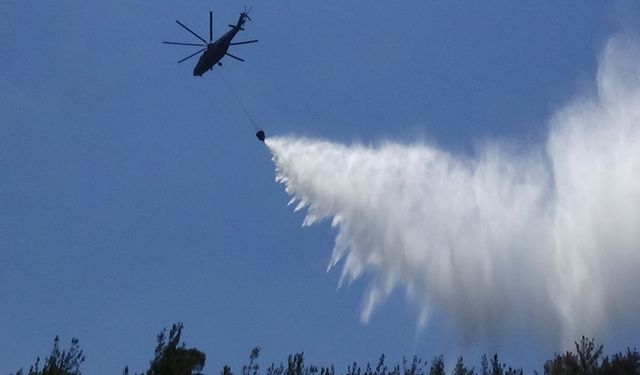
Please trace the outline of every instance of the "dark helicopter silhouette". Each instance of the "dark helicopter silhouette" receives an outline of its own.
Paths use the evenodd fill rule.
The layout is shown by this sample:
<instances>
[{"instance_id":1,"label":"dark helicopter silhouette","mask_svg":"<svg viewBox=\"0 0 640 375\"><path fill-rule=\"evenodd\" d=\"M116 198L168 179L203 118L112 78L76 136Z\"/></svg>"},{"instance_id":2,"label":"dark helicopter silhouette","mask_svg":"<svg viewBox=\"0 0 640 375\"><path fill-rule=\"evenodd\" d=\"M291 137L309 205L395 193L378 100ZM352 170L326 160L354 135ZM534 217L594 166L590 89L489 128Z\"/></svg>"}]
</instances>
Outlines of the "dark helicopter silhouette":
<instances>
[{"instance_id":1,"label":"dark helicopter silhouette","mask_svg":"<svg viewBox=\"0 0 640 375\"><path fill-rule=\"evenodd\" d=\"M204 47L183 59L177 62L181 63L204 51L193 71L193 76L202 76L207 70L212 70L215 65L222 65L220 61L225 55L240 61L244 62L244 59L238 57L228 53L229 46L238 45L258 42L258 40L254 40L239 42L232 42L232 40L239 31L244 29L243 27L246 20L251 20L247 12L246 8L241 12L236 25L229 25L232 29L214 42L212 41L213 37L213 13L209 11L210 24L209 43L204 39L177 20L176 21L178 24L203 42L204 44L187 43L177 42L162 42L166 44L178 45L195 46Z\"/></svg>"}]
</instances>

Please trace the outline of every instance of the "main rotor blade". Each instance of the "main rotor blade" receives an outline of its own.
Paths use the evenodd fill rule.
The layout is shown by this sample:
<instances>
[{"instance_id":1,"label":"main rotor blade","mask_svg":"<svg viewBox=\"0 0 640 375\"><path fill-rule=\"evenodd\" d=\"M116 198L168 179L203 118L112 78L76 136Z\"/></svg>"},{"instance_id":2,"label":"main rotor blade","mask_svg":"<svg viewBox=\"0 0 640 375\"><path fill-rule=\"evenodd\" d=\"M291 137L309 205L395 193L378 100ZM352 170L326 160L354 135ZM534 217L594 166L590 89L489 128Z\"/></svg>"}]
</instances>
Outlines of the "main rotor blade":
<instances>
[{"instance_id":1,"label":"main rotor blade","mask_svg":"<svg viewBox=\"0 0 640 375\"><path fill-rule=\"evenodd\" d=\"M233 55L227 52L226 54L225 52L226 55L242 62L246 61L245 60L236 56Z\"/></svg>"},{"instance_id":2,"label":"main rotor blade","mask_svg":"<svg viewBox=\"0 0 640 375\"><path fill-rule=\"evenodd\" d=\"M213 20L213 16L212 11L209 12L210 18L209 16L210 20L210 37L209 42L213 41L212 40L213 34L212 35L213 26L212 24Z\"/></svg>"},{"instance_id":3,"label":"main rotor blade","mask_svg":"<svg viewBox=\"0 0 640 375\"><path fill-rule=\"evenodd\" d=\"M249 40L251 41L235 42L230 43L230 46L237 45L247 44L254 43L258 42L258 40Z\"/></svg>"},{"instance_id":4,"label":"main rotor blade","mask_svg":"<svg viewBox=\"0 0 640 375\"><path fill-rule=\"evenodd\" d=\"M191 30L179 21L177 19L176 22L177 23L188 31L199 39L204 43L207 44L207 41L205 40L197 34Z\"/></svg>"},{"instance_id":5,"label":"main rotor blade","mask_svg":"<svg viewBox=\"0 0 640 375\"><path fill-rule=\"evenodd\" d=\"M201 47L204 45L200 44L191 43L173 42L171 42L163 41L164 44L177 45L193 46L197 46Z\"/></svg>"},{"instance_id":6,"label":"main rotor blade","mask_svg":"<svg viewBox=\"0 0 640 375\"><path fill-rule=\"evenodd\" d=\"M194 56L204 51L206 49L204 48L201 49L194 53L179 61L177 62L179 63L183 62L188 59L189 59Z\"/></svg>"}]
</instances>

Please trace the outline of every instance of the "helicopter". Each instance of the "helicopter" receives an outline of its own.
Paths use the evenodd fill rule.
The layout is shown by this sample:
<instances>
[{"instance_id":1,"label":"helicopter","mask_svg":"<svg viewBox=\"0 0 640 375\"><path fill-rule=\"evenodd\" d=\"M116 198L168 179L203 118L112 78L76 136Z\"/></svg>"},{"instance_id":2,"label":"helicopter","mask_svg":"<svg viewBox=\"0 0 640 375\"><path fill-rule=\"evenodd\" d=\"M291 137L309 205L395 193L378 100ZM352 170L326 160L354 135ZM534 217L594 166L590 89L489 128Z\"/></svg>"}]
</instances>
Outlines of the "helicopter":
<instances>
[{"instance_id":1,"label":"helicopter","mask_svg":"<svg viewBox=\"0 0 640 375\"><path fill-rule=\"evenodd\" d=\"M249 13L245 8L241 13L235 25L227 25L233 28L215 41L213 41L213 12L209 12L210 27L209 42L204 39L179 21L175 20L179 25L203 42L198 44L194 43L170 42L164 41L163 44L194 46L203 47L194 53L178 61L179 64L204 51L193 70L193 76L201 76L209 70L212 70L215 65L222 66L221 60L224 56L228 56L239 61L244 62L245 60L239 57L233 55L228 52L229 46L255 43L259 40L252 40L240 42L232 42L233 39L240 30L244 30L243 26L246 20L251 20Z\"/></svg>"}]
</instances>

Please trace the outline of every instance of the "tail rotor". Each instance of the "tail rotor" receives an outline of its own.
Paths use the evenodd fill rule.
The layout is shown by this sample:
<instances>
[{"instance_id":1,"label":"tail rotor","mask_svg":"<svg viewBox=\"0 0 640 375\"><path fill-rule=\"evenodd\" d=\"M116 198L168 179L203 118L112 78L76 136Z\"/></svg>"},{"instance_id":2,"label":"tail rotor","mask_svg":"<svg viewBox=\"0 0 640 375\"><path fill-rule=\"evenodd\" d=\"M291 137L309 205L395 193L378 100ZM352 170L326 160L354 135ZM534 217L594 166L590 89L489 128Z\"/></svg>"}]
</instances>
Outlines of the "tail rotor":
<instances>
[{"instance_id":1,"label":"tail rotor","mask_svg":"<svg viewBox=\"0 0 640 375\"><path fill-rule=\"evenodd\" d=\"M244 6L243 9L243 13L244 17L250 21L252 21L252 20L249 15L252 9L252 7L251 6L248 10L246 6Z\"/></svg>"}]
</instances>

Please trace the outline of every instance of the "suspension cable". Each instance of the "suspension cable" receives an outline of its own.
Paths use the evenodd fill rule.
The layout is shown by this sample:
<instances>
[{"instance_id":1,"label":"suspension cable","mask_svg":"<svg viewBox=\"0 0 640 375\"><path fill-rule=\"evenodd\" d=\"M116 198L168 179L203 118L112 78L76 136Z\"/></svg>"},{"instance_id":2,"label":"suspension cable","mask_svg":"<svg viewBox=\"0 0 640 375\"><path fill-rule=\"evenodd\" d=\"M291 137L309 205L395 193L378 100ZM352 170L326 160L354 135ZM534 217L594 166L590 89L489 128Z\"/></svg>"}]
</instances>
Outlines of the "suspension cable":
<instances>
[{"instance_id":1,"label":"suspension cable","mask_svg":"<svg viewBox=\"0 0 640 375\"><path fill-rule=\"evenodd\" d=\"M253 126L254 127L254 131L258 131L260 129L256 122L254 120L244 104L233 88L228 82L219 70L215 70L217 71L219 76L227 87L244 113L247 117L249 121Z\"/></svg>"}]
</instances>

